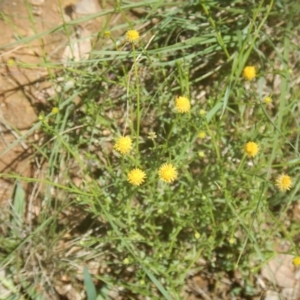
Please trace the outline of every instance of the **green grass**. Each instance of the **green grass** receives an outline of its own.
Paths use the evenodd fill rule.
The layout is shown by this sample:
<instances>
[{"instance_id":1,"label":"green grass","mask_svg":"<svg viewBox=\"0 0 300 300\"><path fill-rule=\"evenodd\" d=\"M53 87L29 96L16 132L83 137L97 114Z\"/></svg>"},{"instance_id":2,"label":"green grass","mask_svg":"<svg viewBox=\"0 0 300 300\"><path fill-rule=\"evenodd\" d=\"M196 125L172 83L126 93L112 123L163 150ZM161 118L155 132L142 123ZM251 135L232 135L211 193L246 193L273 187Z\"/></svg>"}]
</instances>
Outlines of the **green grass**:
<instances>
[{"instance_id":1,"label":"green grass","mask_svg":"<svg viewBox=\"0 0 300 300\"><path fill-rule=\"evenodd\" d=\"M16 180L16 189L8 217L4 220L0 254L1 266L6 272L0 283L11 291L11 299L44 299L47 292L51 295L63 275L68 276L71 283L79 291L85 288L89 298L107 299L110 291L118 286L129 299L135 299L139 295L153 299L184 299L182 292L187 277L193 274L210 275L214 288L208 292L220 298L218 283L225 277L234 280L233 271L238 269L244 281L230 287L227 293L229 298L239 294L240 298L261 295L262 291L256 284L256 276L262 267L274 254L274 245L278 240L290 242L289 254L297 255L297 235L300 228L298 221L289 220L293 205L299 194L299 97L297 60L299 48L296 41L297 37L299 5L283 1L231 1L179 2L145 1L120 3L95 15L78 19L0 48L6 49L36 40L51 33L100 16L105 20L102 30L93 36L95 46L85 62L70 62L67 67L44 58L39 65L47 67L50 79L62 88L48 102L39 119L26 134L2 151L2 156L38 129L43 133L43 143L31 142L35 157L43 167L44 177L25 178L15 174L1 173L2 178ZM24 193L21 183L27 183L41 190L34 197L41 202L41 212L29 223L25 221L25 207L31 195ZM164 162L171 162L178 170L178 180L168 185L159 180L158 169ZM129 135L133 141L133 149L128 155L120 156L112 147L120 135ZM137 166L147 173L146 182L137 188L127 182L127 173ZM274 180L282 173L290 175L293 180L292 190L278 193ZM186 95L191 101L191 111L186 114L177 114L174 108L176 96ZM257 142L260 150L256 158L250 159L243 153L243 147L249 141ZM132 45L124 40L125 32L131 28L138 29L142 37L139 43ZM254 81L246 82L242 77L242 71L246 65L254 65L259 73ZM100 272L89 274L93 262L97 262ZM121 14L122 23L112 24L114 14ZM102 36L108 29L111 33L111 43ZM273 102L267 106L263 100L271 94ZM139 18L132 18L132 9L139 9ZM197 138L201 130L207 134L204 139ZM148 136L152 130L157 134L153 141ZM55 69L64 80L56 81ZM57 114L50 113L53 107L60 108ZM35 67L23 62L21 68ZM206 111L205 115L198 114L201 109ZM199 151L204 151L204 157L199 157Z\"/></svg>"}]
</instances>

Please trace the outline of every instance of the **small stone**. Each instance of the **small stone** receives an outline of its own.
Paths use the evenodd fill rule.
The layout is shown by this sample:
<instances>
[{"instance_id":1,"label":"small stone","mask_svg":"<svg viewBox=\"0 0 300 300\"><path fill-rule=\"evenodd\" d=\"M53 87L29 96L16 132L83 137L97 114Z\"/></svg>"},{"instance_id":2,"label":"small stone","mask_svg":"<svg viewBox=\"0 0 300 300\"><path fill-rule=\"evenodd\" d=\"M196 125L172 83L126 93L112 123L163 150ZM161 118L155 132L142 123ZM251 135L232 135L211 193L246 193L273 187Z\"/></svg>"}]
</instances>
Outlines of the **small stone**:
<instances>
[{"instance_id":1,"label":"small stone","mask_svg":"<svg viewBox=\"0 0 300 300\"><path fill-rule=\"evenodd\" d=\"M33 5L38 6L40 6L44 4L44 0L29 0L28 2Z\"/></svg>"},{"instance_id":2,"label":"small stone","mask_svg":"<svg viewBox=\"0 0 300 300\"><path fill-rule=\"evenodd\" d=\"M41 16L42 12L42 9L39 7L33 7L32 11L35 16Z\"/></svg>"},{"instance_id":3,"label":"small stone","mask_svg":"<svg viewBox=\"0 0 300 300\"><path fill-rule=\"evenodd\" d=\"M99 3L95 0L79 0L75 5L75 12L78 14L93 14L98 12L101 10L100 7Z\"/></svg>"}]
</instances>

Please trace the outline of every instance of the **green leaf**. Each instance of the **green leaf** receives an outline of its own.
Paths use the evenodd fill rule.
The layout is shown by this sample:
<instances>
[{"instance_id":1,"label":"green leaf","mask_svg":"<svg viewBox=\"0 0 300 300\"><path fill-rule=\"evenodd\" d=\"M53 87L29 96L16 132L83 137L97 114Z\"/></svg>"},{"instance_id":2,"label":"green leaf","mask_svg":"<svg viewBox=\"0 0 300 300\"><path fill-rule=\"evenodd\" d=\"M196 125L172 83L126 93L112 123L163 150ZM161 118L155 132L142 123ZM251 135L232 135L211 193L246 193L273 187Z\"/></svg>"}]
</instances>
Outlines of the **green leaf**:
<instances>
[{"instance_id":1,"label":"green leaf","mask_svg":"<svg viewBox=\"0 0 300 300\"><path fill-rule=\"evenodd\" d=\"M97 296L97 294L96 289L91 276L90 275L87 266L85 266L84 269L84 284L87 295L87 300L96 300Z\"/></svg>"},{"instance_id":2,"label":"green leaf","mask_svg":"<svg viewBox=\"0 0 300 300\"><path fill-rule=\"evenodd\" d=\"M17 180L13 200L13 223L18 226L18 227L22 225L26 206L26 197L25 192L20 182L18 181Z\"/></svg>"}]
</instances>

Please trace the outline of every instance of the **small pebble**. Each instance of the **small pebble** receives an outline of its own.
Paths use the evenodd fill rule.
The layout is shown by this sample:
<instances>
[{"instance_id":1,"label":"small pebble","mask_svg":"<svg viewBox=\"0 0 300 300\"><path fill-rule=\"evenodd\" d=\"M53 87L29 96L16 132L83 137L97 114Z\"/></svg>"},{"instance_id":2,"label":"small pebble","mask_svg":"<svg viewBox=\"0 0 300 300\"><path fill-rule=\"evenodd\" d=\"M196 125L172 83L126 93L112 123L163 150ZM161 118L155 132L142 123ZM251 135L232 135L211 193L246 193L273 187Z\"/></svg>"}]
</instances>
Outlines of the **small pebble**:
<instances>
[{"instance_id":1,"label":"small pebble","mask_svg":"<svg viewBox=\"0 0 300 300\"><path fill-rule=\"evenodd\" d=\"M33 5L38 6L40 6L44 4L44 0L29 0L28 2Z\"/></svg>"}]
</instances>

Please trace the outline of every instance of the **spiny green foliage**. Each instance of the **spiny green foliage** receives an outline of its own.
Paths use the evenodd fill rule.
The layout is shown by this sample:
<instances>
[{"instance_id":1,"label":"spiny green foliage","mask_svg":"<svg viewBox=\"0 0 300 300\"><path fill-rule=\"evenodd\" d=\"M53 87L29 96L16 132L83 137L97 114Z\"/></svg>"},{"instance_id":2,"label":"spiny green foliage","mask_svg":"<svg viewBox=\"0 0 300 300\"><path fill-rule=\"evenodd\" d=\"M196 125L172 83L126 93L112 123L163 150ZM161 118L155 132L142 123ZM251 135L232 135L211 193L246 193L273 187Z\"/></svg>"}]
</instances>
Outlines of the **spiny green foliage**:
<instances>
[{"instance_id":1,"label":"spiny green foliage","mask_svg":"<svg viewBox=\"0 0 300 300\"><path fill-rule=\"evenodd\" d=\"M98 35L98 44L107 29L111 32L112 43L101 49L93 49L89 59L78 65L71 62L64 71L65 82L72 83L70 89L64 89L49 101L60 109L57 114L50 113L40 118L39 124L50 140L36 151L48 161L48 171L43 198L45 209L27 241L33 249L40 250L41 234L46 238L47 258L54 257L55 264L49 260L45 268L73 273L73 263L83 266L86 261L95 259L107 270L97 277L103 284L101 292L102 297L113 286L124 287L128 293L148 296L152 299L182 299L181 291L190 270L218 273L239 269L245 280L244 293L257 294L251 272L255 275L272 254L275 238L281 238L292 242L291 253L296 254L293 239L300 225L294 224L290 227L283 222L299 188L296 178L299 164L298 88L293 83L298 74L288 61L296 51L292 29L298 26L294 15L299 9L298 5L278 1L264 2L218 1L167 3L160 1L148 1L129 5L116 5L115 10L125 17L131 9L140 8L140 19L117 26L104 28ZM76 222L69 216L64 224L66 231L75 227L83 236L73 237L72 244L84 249L85 255L72 257L72 263L59 261L60 254L55 249L64 232L58 215L72 210L81 212L89 222ZM157 169L165 162L170 162L178 169L178 179L170 184L160 182ZM278 194L275 184L275 177L284 171L293 178L293 186L290 192ZM129 154L121 156L113 149L116 139L123 135L131 136L134 147ZM135 167L141 168L147 175L145 182L137 187L129 185L126 174ZM125 31L131 28L139 30L142 39L136 44L125 43L125 36L115 36L114 32L121 29ZM185 114L178 114L175 109L175 98L184 95L191 100L191 111ZM13 268L22 268L27 259L14 250L5 260ZM244 145L250 141L257 143L260 151L252 160L243 153ZM242 71L246 65L254 66L258 72L255 80L247 83L242 77ZM74 173L72 167L76 168L76 175L82 182L76 186L72 180ZM100 13L109 19L113 11L104 11ZM263 99L271 95L273 102L267 105ZM206 132L206 137L199 139L199 131ZM287 20L279 27L275 26L278 20ZM272 84L275 77L280 81L280 86ZM19 178L33 183L37 179ZM74 100L78 95L81 101L74 105ZM55 188L55 196L49 192L51 188ZM198 264L201 258L205 266Z\"/></svg>"}]
</instances>

